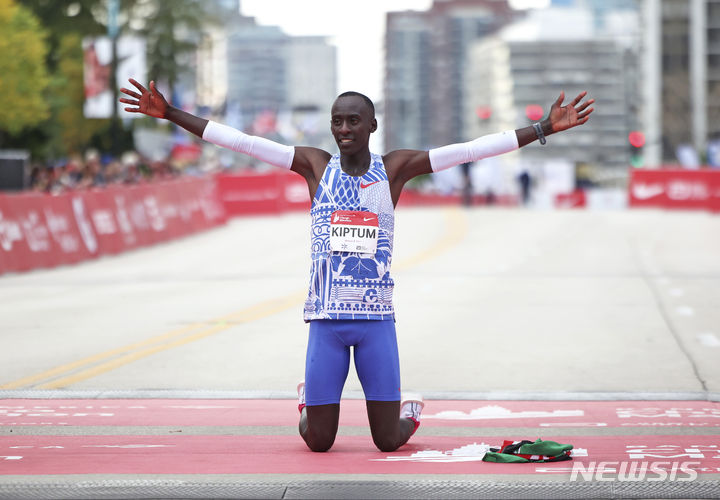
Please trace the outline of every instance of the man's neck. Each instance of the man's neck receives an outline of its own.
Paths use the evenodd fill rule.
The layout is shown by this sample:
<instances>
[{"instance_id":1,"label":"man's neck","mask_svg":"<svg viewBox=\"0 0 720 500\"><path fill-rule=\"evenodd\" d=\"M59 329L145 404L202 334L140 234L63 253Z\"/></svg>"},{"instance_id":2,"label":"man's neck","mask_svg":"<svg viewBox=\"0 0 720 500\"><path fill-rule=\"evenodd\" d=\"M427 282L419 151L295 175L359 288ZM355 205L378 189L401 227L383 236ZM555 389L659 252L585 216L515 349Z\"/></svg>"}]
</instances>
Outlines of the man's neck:
<instances>
[{"instance_id":1,"label":"man's neck","mask_svg":"<svg viewBox=\"0 0 720 500\"><path fill-rule=\"evenodd\" d=\"M371 158L369 149L352 155L340 155L340 161L342 170L347 174L353 176L362 176L369 170Z\"/></svg>"}]
</instances>

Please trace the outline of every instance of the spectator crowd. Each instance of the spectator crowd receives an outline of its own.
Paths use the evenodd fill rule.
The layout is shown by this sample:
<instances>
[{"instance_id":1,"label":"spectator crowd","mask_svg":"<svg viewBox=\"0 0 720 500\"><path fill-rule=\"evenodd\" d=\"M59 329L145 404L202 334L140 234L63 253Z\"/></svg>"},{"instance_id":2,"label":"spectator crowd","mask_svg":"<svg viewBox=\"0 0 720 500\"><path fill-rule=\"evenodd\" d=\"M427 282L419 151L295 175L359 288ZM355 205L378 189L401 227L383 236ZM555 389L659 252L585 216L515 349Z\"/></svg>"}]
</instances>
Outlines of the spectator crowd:
<instances>
[{"instance_id":1,"label":"spectator crowd","mask_svg":"<svg viewBox=\"0 0 720 500\"><path fill-rule=\"evenodd\" d=\"M101 187L112 185L129 185L138 184L177 177L183 174L184 170L164 160L151 160L143 157L135 151L128 151L119 158L103 158L97 150L90 149L83 155L77 154L51 165L45 165L37 164L33 165L30 173L29 186L33 191L54 194L70 191Z\"/></svg>"}]
</instances>

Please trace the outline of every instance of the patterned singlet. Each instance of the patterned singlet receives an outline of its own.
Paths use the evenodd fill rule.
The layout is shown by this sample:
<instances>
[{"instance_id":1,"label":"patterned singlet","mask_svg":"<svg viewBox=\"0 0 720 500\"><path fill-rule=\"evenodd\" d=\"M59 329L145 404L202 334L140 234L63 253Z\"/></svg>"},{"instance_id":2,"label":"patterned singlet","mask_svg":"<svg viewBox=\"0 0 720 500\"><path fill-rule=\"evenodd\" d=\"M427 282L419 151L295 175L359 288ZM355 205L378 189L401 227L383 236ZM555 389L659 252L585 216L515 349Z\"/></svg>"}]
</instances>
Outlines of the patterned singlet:
<instances>
[{"instance_id":1,"label":"patterned singlet","mask_svg":"<svg viewBox=\"0 0 720 500\"><path fill-rule=\"evenodd\" d=\"M394 318L392 299L394 282L390 276L393 245L394 223L394 211L387 174L380 155L371 154L370 167L364 175L357 177L350 176L342 171L339 154L335 154L329 161L312 202L311 215L311 271L309 291L304 308L304 321L320 319L358 319L381 320ZM377 249L374 254L330 250L331 216L337 211L370 212L377 215L378 230Z\"/></svg>"}]
</instances>

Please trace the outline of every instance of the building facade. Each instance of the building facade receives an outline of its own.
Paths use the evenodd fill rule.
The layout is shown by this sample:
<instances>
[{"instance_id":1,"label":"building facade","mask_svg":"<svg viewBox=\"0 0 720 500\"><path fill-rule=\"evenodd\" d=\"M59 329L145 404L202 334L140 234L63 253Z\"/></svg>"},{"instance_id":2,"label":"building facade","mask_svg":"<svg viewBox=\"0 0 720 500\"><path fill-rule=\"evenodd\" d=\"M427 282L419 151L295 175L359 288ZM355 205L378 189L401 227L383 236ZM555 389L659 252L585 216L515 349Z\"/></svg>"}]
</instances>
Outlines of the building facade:
<instances>
[{"instance_id":1,"label":"building facade","mask_svg":"<svg viewBox=\"0 0 720 500\"><path fill-rule=\"evenodd\" d=\"M625 170L629 163L628 134L638 123L636 102L639 96L637 81L637 45L624 43L616 37L595 32L594 17L589 9L551 8L531 13L528 17L509 26L492 36L476 42L469 52L467 66L474 69L467 74L465 84L468 97L463 115L469 138L504 130L522 128L546 116L553 101L563 89L568 101L585 89L598 104L591 119L587 124L569 134L561 134L548 139L553 147L530 146L518 152L524 161L546 162L558 157L576 164L584 163Z\"/></svg>"},{"instance_id":2,"label":"building facade","mask_svg":"<svg viewBox=\"0 0 720 500\"><path fill-rule=\"evenodd\" d=\"M388 13L386 21L386 55L384 87L384 137L386 150L429 148L433 142L431 138L431 68L428 62L431 57L430 41L431 37L430 22L425 12L406 11Z\"/></svg>"},{"instance_id":3,"label":"building facade","mask_svg":"<svg viewBox=\"0 0 720 500\"><path fill-rule=\"evenodd\" d=\"M642 0L643 52L644 67L643 77L645 82L643 94L644 115L643 126L647 137L646 152L647 165L651 167L677 162L679 148L691 147L701 162L710 142L720 140L720 49L720 0Z\"/></svg>"},{"instance_id":4,"label":"building facade","mask_svg":"<svg viewBox=\"0 0 720 500\"><path fill-rule=\"evenodd\" d=\"M514 14L505 0L436 0L429 11L390 12L387 16L385 52L386 66L384 95L385 115L385 148L389 150L401 148L427 148L460 141L464 136L462 112L465 100L463 83L466 71L465 58L470 45L477 39L488 35L508 22Z\"/></svg>"},{"instance_id":5,"label":"building facade","mask_svg":"<svg viewBox=\"0 0 720 500\"><path fill-rule=\"evenodd\" d=\"M218 0L209 3L223 23L207 31L198 54L197 101L199 106L225 123L249 132L289 143L297 141L312 146L327 147L327 127L321 128L325 134L315 133L320 115L327 117L337 90L337 50L324 36L289 36L278 27L258 25L254 18L241 15L238 2Z\"/></svg>"}]
</instances>

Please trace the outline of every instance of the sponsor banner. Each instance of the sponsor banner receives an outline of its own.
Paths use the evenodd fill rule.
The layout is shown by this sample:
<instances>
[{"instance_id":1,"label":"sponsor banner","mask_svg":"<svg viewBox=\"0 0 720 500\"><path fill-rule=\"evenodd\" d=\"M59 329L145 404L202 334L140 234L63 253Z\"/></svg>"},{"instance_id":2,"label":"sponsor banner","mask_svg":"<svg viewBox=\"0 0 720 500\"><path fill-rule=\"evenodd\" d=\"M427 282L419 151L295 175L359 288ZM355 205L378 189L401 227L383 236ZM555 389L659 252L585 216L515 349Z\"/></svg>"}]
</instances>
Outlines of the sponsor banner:
<instances>
[{"instance_id":1,"label":"sponsor banner","mask_svg":"<svg viewBox=\"0 0 720 500\"><path fill-rule=\"evenodd\" d=\"M585 208L587 205L587 200L585 191L581 190L577 190L567 193L560 193L555 195L555 208Z\"/></svg>"},{"instance_id":2,"label":"sponsor banner","mask_svg":"<svg viewBox=\"0 0 720 500\"><path fill-rule=\"evenodd\" d=\"M720 211L720 171L707 169L693 170L667 169L633 169L631 173L629 188L629 203L631 207L649 207L673 209L700 209Z\"/></svg>"},{"instance_id":3,"label":"sponsor banner","mask_svg":"<svg viewBox=\"0 0 720 500\"><path fill-rule=\"evenodd\" d=\"M427 193L411 189L404 189L398 202L398 206L402 207L462 205L463 201L462 196L457 194L449 194ZM472 205L492 205L504 207L514 207L520 204L518 196L512 195L502 194L490 197L485 195L473 195L471 202Z\"/></svg>"},{"instance_id":4,"label":"sponsor banner","mask_svg":"<svg viewBox=\"0 0 720 500\"><path fill-rule=\"evenodd\" d=\"M304 211L309 211L311 201L309 195L308 187L305 179L298 175L292 173L285 175L282 183L283 195L280 201L280 207L281 211L293 211L297 210Z\"/></svg>"},{"instance_id":5,"label":"sponsor banner","mask_svg":"<svg viewBox=\"0 0 720 500\"><path fill-rule=\"evenodd\" d=\"M297 210L309 211L311 205L307 186L305 180L294 172L277 169L263 173L246 172L240 173L223 173L216 177L220 200L228 216L270 214L274 214ZM407 188L400 197L399 206L461 205L462 201L461 196L418 192ZM483 205L518 206L518 197L513 195L499 195L490 199L479 195L473 197L473 204Z\"/></svg>"},{"instance_id":6,"label":"sponsor banner","mask_svg":"<svg viewBox=\"0 0 720 500\"><path fill-rule=\"evenodd\" d=\"M225 222L225 214L217 199L214 179L188 178L137 186L111 186L107 188L65 193L55 196L33 193L0 195L0 272L19 271L74 263L101 255L116 254L135 248L160 242L212 227Z\"/></svg>"},{"instance_id":7,"label":"sponsor banner","mask_svg":"<svg viewBox=\"0 0 720 500\"><path fill-rule=\"evenodd\" d=\"M125 104L113 100L112 87L128 86L128 78L133 78L141 82L146 82L146 41L138 37L122 36L117 39L116 47L117 65L115 73L115 82L112 82L112 40L106 36L100 37L85 37L82 42L83 54L83 75L85 99L83 110L85 118L111 118L113 113L113 106L117 107L118 112L125 119L133 119L141 116L131 113L122 113Z\"/></svg>"},{"instance_id":8,"label":"sponsor banner","mask_svg":"<svg viewBox=\"0 0 720 500\"><path fill-rule=\"evenodd\" d=\"M216 177L220 200L228 216L243 215L275 214L293 210L310 210L310 200L307 186L305 180L294 172L282 170L274 170L266 173L256 173L252 172L227 174L221 174Z\"/></svg>"},{"instance_id":9,"label":"sponsor banner","mask_svg":"<svg viewBox=\"0 0 720 500\"><path fill-rule=\"evenodd\" d=\"M93 190L85 193L84 192L82 197L76 197L75 203L85 205L83 210L87 215L90 226L90 232L95 235L96 243L90 245L96 247L98 251L103 248L103 253L112 254L118 254L125 250L123 239L119 237L119 227L115 213L113 200L107 194L104 190Z\"/></svg>"},{"instance_id":10,"label":"sponsor banner","mask_svg":"<svg viewBox=\"0 0 720 500\"><path fill-rule=\"evenodd\" d=\"M35 268L52 266L57 264L55 252L56 247L44 217L43 206L44 195L30 193L4 196L3 202L0 206L0 251L7 260L2 264L12 266L13 270L23 271Z\"/></svg>"}]
</instances>

